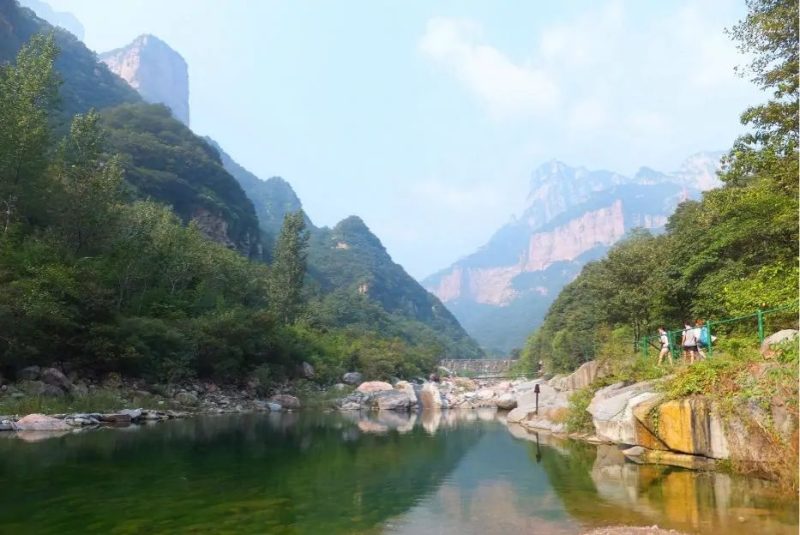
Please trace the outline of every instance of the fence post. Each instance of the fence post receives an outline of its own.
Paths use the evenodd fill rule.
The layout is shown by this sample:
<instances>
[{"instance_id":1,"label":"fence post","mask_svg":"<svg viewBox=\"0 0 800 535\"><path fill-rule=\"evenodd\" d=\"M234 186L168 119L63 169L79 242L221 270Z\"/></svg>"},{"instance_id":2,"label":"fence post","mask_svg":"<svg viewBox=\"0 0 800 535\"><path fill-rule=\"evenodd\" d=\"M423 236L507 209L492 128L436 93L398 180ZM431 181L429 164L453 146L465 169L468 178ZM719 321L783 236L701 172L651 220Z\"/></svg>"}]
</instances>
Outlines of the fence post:
<instances>
[{"instance_id":1,"label":"fence post","mask_svg":"<svg viewBox=\"0 0 800 535\"><path fill-rule=\"evenodd\" d=\"M712 322L708 320L707 324L708 338L708 356L709 358L713 356L713 341L712 326Z\"/></svg>"},{"instance_id":2,"label":"fence post","mask_svg":"<svg viewBox=\"0 0 800 535\"><path fill-rule=\"evenodd\" d=\"M760 308L757 310L758 328L759 344L763 343L764 339L764 329L763 312Z\"/></svg>"}]
</instances>

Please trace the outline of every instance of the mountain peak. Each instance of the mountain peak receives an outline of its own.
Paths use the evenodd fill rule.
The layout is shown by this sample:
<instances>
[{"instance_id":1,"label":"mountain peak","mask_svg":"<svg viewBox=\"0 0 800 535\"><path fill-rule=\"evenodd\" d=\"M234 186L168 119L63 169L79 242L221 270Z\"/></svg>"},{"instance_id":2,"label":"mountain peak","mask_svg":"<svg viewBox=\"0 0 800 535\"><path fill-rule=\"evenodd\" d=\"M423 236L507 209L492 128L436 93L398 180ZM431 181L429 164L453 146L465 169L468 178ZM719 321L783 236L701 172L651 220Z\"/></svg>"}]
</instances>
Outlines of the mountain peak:
<instances>
[{"instance_id":1,"label":"mountain peak","mask_svg":"<svg viewBox=\"0 0 800 535\"><path fill-rule=\"evenodd\" d=\"M161 39L151 34L141 34L129 44L123 47L100 54L99 59L107 65L110 70L119 76L140 93L147 102L164 104L171 109L174 116L185 124L189 125L189 84L187 63L181 55Z\"/></svg>"}]
</instances>

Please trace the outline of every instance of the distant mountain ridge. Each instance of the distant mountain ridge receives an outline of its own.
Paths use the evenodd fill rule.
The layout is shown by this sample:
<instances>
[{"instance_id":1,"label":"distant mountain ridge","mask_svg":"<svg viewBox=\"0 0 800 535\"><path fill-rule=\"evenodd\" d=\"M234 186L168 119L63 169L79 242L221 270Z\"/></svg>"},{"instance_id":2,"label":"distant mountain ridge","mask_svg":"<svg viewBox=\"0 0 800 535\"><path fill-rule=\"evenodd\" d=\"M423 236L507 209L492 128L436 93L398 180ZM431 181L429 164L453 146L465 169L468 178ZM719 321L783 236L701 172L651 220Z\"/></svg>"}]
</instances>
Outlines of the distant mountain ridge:
<instances>
[{"instance_id":1,"label":"distant mountain ridge","mask_svg":"<svg viewBox=\"0 0 800 535\"><path fill-rule=\"evenodd\" d=\"M499 229L484 246L445 269L425 279L422 284L447 305L471 335L492 352L505 353L522 345L528 333L542 321L547 309L562 287L576 276L584 264L600 257L629 231L637 227L660 231L679 202L699 196L699 192L720 185L715 173L722 153L699 153L687 159L677 172L663 173L643 166L632 177L605 170L592 171L553 160L538 167L532 174L526 208L521 215Z\"/></svg>"}]
</instances>

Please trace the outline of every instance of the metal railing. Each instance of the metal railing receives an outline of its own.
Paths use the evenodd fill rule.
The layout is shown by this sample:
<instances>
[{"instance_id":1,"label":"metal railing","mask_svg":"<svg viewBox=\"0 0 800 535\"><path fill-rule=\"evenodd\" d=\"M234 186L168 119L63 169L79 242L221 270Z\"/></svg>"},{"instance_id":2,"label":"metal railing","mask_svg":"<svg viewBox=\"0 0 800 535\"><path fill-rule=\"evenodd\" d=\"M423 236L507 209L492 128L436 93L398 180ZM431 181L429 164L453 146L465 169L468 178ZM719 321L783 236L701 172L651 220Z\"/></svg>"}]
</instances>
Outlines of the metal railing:
<instances>
[{"instance_id":1,"label":"metal railing","mask_svg":"<svg viewBox=\"0 0 800 535\"><path fill-rule=\"evenodd\" d=\"M783 313L794 310L798 310L798 301L777 307L763 310L759 309L750 314L726 319L706 321L703 327L707 328L708 336L708 345L703 347L709 357L713 356L714 344L714 332L721 333L725 326L755 319L759 345L764 342L766 319L768 315ZM681 328L667 332L670 352L674 360L680 358L682 349L681 336L686 329ZM648 358L651 346L657 350L661 350L660 334L642 337L639 341L640 352L643 358ZM797 324L796 316L793 325Z\"/></svg>"}]
</instances>

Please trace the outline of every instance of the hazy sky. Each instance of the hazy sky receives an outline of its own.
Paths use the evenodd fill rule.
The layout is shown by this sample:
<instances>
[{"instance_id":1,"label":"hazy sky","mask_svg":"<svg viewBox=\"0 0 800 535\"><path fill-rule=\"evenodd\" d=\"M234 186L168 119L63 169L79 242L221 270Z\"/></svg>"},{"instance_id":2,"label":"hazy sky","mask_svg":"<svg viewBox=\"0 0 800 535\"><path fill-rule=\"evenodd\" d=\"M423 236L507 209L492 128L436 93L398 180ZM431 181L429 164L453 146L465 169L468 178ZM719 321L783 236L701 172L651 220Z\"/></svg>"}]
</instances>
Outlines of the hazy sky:
<instances>
[{"instance_id":1,"label":"hazy sky","mask_svg":"<svg viewBox=\"0 0 800 535\"><path fill-rule=\"evenodd\" d=\"M676 168L685 157L697 151L726 149L741 130L737 120L742 109L762 98L748 82L734 76L733 67L743 61L723 31L745 14L744 0L540 2L433 1L93 0L47 0L56 10L72 12L84 24L86 44L98 52L123 46L141 33L155 34L182 54L189 64L191 121L195 132L215 138L237 161L263 178L279 174L293 185L314 223L328 226L351 214L360 215L385 244L393 258L420 279L479 247L524 204L531 170L553 157L574 165L632 172L644 164L666 172Z\"/></svg>"}]
</instances>

